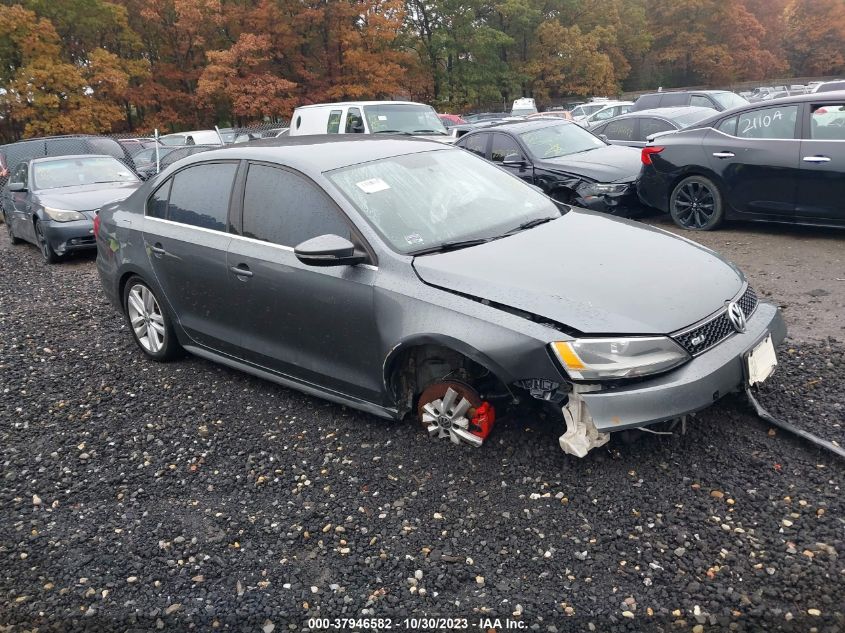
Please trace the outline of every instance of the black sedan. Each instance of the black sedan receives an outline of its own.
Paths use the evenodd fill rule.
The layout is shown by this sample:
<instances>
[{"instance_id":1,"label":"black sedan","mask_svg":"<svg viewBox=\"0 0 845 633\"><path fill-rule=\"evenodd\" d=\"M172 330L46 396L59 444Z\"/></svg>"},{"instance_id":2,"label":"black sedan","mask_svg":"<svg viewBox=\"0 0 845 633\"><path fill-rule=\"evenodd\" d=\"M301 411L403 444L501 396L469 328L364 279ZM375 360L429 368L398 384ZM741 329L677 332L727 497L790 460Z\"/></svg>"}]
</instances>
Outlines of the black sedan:
<instances>
[{"instance_id":1,"label":"black sedan","mask_svg":"<svg viewBox=\"0 0 845 633\"><path fill-rule=\"evenodd\" d=\"M712 117L715 112L714 108L691 106L671 108L662 108L632 112L618 116L607 121L603 121L589 128L591 132L612 144L641 148L645 146L648 139L653 135L665 132L674 131L693 125L705 119Z\"/></svg>"},{"instance_id":2,"label":"black sedan","mask_svg":"<svg viewBox=\"0 0 845 633\"><path fill-rule=\"evenodd\" d=\"M677 225L690 230L709 230L717 227L723 220L732 218L759 221L795 223L825 226L845 226L845 92L804 95L751 104L718 114L682 131L658 137L641 150L643 166L638 191L643 202L670 214Z\"/></svg>"},{"instance_id":3,"label":"black sedan","mask_svg":"<svg viewBox=\"0 0 845 633\"><path fill-rule=\"evenodd\" d=\"M456 145L487 159L522 179L540 188L551 197L562 202L617 215L628 215L639 207L634 184L640 170L640 152L632 148L611 145L574 123L560 120L534 120L498 125L493 128L469 133L457 141Z\"/></svg>"},{"instance_id":4,"label":"black sedan","mask_svg":"<svg viewBox=\"0 0 845 633\"><path fill-rule=\"evenodd\" d=\"M26 240L38 246L46 263L56 263L62 255L74 251L95 249L94 221L97 210L104 204L124 199L140 186L141 182L133 172L114 157L103 155L80 155L34 159L20 163L12 170L10 181L3 192L2 205L4 218L12 245Z\"/></svg>"}]
</instances>

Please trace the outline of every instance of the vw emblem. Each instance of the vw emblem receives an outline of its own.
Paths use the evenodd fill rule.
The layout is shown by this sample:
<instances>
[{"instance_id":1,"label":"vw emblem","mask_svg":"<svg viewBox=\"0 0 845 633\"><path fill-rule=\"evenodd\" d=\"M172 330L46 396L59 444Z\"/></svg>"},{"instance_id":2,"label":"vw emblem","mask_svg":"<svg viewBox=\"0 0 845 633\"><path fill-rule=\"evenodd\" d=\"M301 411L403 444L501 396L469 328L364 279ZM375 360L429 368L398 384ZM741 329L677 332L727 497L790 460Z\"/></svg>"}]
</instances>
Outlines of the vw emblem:
<instances>
[{"instance_id":1,"label":"vw emblem","mask_svg":"<svg viewBox=\"0 0 845 633\"><path fill-rule=\"evenodd\" d=\"M734 329L739 333L745 332L746 327L746 317L740 306L735 302L730 302L727 307L727 315Z\"/></svg>"}]
</instances>

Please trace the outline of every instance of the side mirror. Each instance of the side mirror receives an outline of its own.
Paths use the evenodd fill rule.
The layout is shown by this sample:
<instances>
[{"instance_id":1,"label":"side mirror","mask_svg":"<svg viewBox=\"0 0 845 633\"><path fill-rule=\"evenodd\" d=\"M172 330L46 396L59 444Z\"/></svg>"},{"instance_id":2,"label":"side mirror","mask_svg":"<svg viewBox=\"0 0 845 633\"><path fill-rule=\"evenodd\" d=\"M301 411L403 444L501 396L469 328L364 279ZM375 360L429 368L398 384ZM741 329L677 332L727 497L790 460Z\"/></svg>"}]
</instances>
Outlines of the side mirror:
<instances>
[{"instance_id":1,"label":"side mirror","mask_svg":"<svg viewBox=\"0 0 845 633\"><path fill-rule=\"evenodd\" d=\"M27 189L23 182L9 182L8 187L10 192L25 192Z\"/></svg>"},{"instance_id":2,"label":"side mirror","mask_svg":"<svg viewBox=\"0 0 845 633\"><path fill-rule=\"evenodd\" d=\"M598 138L606 143L609 143L609 140L606 134L600 134L599 133Z\"/></svg>"},{"instance_id":3,"label":"side mirror","mask_svg":"<svg viewBox=\"0 0 845 633\"><path fill-rule=\"evenodd\" d=\"M347 265L355 265L366 260L366 255L356 250L354 244L347 239L333 234L325 234L305 241L295 247L294 253L299 260L306 265L323 267Z\"/></svg>"},{"instance_id":4,"label":"side mirror","mask_svg":"<svg viewBox=\"0 0 845 633\"><path fill-rule=\"evenodd\" d=\"M516 153L506 154L502 163L502 164L507 166L524 167L526 163L522 156Z\"/></svg>"}]
</instances>

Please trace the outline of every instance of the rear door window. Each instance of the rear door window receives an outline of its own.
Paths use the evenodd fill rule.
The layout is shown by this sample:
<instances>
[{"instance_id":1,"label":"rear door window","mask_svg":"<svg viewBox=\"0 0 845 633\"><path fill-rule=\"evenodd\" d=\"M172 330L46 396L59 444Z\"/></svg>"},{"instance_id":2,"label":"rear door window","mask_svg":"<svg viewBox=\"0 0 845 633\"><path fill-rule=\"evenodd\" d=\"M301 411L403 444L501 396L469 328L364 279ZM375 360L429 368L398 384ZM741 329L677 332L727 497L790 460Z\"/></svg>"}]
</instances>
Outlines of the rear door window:
<instances>
[{"instance_id":1,"label":"rear door window","mask_svg":"<svg viewBox=\"0 0 845 633\"><path fill-rule=\"evenodd\" d=\"M491 150L491 160L494 162L502 162L507 158L522 159L522 151L516 141L508 135L498 133L493 135L493 140Z\"/></svg>"},{"instance_id":2,"label":"rear door window","mask_svg":"<svg viewBox=\"0 0 845 633\"><path fill-rule=\"evenodd\" d=\"M661 94L651 94L649 95L644 95L638 98L636 102L636 108L640 110L654 108L660 105Z\"/></svg>"},{"instance_id":3,"label":"rear door window","mask_svg":"<svg viewBox=\"0 0 845 633\"><path fill-rule=\"evenodd\" d=\"M173 176L168 207L168 220L212 230L225 231L228 223L227 218L232 187L238 163L205 163L186 168Z\"/></svg>"},{"instance_id":4,"label":"rear door window","mask_svg":"<svg viewBox=\"0 0 845 633\"><path fill-rule=\"evenodd\" d=\"M480 156L486 159L486 153L488 141L490 135L487 133L480 133L466 136L466 138L462 141L460 145L467 150Z\"/></svg>"},{"instance_id":5,"label":"rear door window","mask_svg":"<svg viewBox=\"0 0 845 633\"><path fill-rule=\"evenodd\" d=\"M714 108L713 102L708 98L704 96L700 95L692 95L690 101L690 106L696 106L703 107Z\"/></svg>"},{"instance_id":6,"label":"rear door window","mask_svg":"<svg viewBox=\"0 0 845 633\"><path fill-rule=\"evenodd\" d=\"M147 216L162 219L167 219L168 203L172 179L168 179L163 185L158 188L148 200L147 207Z\"/></svg>"},{"instance_id":7,"label":"rear door window","mask_svg":"<svg viewBox=\"0 0 845 633\"><path fill-rule=\"evenodd\" d=\"M350 227L333 201L314 183L302 176L287 170L253 163L249 168L246 181L243 208L243 236L288 247L294 247L304 241L325 234L336 234L351 240Z\"/></svg>"},{"instance_id":8,"label":"rear door window","mask_svg":"<svg viewBox=\"0 0 845 633\"><path fill-rule=\"evenodd\" d=\"M640 140L644 141L653 134L661 132L670 131L675 129L671 124L664 120L649 117L641 119Z\"/></svg>"},{"instance_id":9,"label":"rear door window","mask_svg":"<svg viewBox=\"0 0 845 633\"><path fill-rule=\"evenodd\" d=\"M832 104L816 105L812 106L811 119L811 124L809 138L817 140L845 140L845 104L842 103L838 104Z\"/></svg>"},{"instance_id":10,"label":"rear door window","mask_svg":"<svg viewBox=\"0 0 845 633\"><path fill-rule=\"evenodd\" d=\"M741 138L760 139L795 139L795 127L799 105L786 105L758 109L738 115L737 130L736 135Z\"/></svg>"},{"instance_id":11,"label":"rear door window","mask_svg":"<svg viewBox=\"0 0 845 633\"><path fill-rule=\"evenodd\" d=\"M604 133L609 140L632 141L636 140L635 138L636 118L627 118L609 122L606 126Z\"/></svg>"},{"instance_id":12,"label":"rear door window","mask_svg":"<svg viewBox=\"0 0 845 633\"><path fill-rule=\"evenodd\" d=\"M670 92L664 94L661 103L661 107L665 107L682 106L687 104L689 99L689 95L685 93L674 93Z\"/></svg>"}]
</instances>

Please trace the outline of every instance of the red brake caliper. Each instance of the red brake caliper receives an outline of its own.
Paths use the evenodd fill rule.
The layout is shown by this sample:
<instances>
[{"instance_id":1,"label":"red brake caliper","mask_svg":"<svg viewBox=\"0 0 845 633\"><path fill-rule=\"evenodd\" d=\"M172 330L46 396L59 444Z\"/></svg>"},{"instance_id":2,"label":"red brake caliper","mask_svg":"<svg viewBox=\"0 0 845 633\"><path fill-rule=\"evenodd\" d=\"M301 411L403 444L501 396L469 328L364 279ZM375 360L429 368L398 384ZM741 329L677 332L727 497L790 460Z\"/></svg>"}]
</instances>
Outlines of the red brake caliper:
<instances>
[{"instance_id":1,"label":"red brake caliper","mask_svg":"<svg viewBox=\"0 0 845 633\"><path fill-rule=\"evenodd\" d=\"M483 440L487 438L493 427L495 422L495 409L489 402L485 401L475 409L475 413L469 420L469 432L479 437Z\"/></svg>"}]
</instances>

